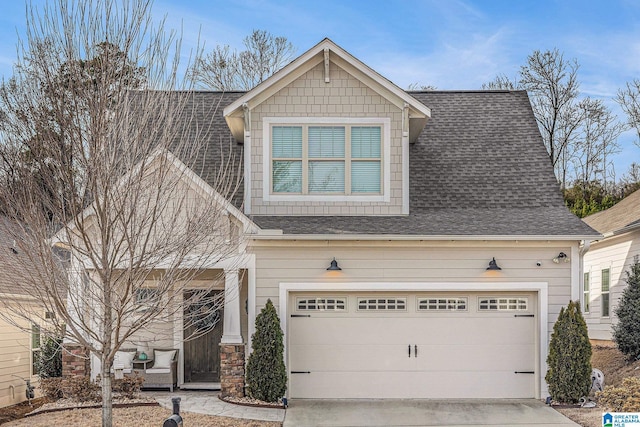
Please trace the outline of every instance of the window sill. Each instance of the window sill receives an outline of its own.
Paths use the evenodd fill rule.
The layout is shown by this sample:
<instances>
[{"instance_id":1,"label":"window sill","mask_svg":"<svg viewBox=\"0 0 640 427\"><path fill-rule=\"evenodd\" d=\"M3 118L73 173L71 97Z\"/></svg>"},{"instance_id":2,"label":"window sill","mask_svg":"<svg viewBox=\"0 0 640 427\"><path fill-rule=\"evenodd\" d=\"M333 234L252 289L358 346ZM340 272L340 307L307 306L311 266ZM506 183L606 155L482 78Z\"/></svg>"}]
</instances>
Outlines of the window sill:
<instances>
[{"instance_id":1,"label":"window sill","mask_svg":"<svg viewBox=\"0 0 640 427\"><path fill-rule=\"evenodd\" d=\"M303 202L384 202L389 203L391 198L387 195L374 195L370 194L366 195L316 195L290 194L272 194L264 196L264 201L271 202L294 202L298 201Z\"/></svg>"}]
</instances>

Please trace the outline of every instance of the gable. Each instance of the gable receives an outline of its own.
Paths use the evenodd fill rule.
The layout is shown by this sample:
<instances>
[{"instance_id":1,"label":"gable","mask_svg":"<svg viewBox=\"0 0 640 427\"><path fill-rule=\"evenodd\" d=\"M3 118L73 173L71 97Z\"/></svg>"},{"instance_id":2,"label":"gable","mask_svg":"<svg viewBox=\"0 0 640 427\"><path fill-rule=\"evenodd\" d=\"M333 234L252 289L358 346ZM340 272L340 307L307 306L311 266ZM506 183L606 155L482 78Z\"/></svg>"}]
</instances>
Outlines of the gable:
<instances>
[{"instance_id":1,"label":"gable","mask_svg":"<svg viewBox=\"0 0 640 427\"><path fill-rule=\"evenodd\" d=\"M262 83L235 101L224 109L224 116L227 123L237 141L243 142L248 133L252 131L249 118L251 111L284 87L290 86L292 82L313 68L321 67L322 73L317 75L317 81L327 85L332 85L332 63L349 73L365 85L400 109L406 109L406 131L411 140L415 140L422 129L431 113L429 108L389 81L328 39L325 39Z\"/></svg>"}]
</instances>

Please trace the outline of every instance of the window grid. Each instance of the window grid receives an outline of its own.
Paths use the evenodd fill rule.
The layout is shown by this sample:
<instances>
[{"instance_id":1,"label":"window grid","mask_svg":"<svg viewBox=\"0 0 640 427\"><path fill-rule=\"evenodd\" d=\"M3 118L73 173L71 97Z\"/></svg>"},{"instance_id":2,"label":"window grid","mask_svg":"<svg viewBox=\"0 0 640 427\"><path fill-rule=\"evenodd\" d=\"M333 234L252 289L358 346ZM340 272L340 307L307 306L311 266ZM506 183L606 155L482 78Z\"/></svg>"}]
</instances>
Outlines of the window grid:
<instances>
[{"instance_id":1,"label":"window grid","mask_svg":"<svg viewBox=\"0 0 640 427\"><path fill-rule=\"evenodd\" d=\"M296 305L298 311L346 311L347 303L345 298L326 297L328 298L299 298Z\"/></svg>"},{"instance_id":2,"label":"window grid","mask_svg":"<svg viewBox=\"0 0 640 427\"><path fill-rule=\"evenodd\" d=\"M589 272L585 272L583 278L584 276L583 285L583 312L585 313L589 313L590 293L590 274Z\"/></svg>"},{"instance_id":3,"label":"window grid","mask_svg":"<svg viewBox=\"0 0 640 427\"><path fill-rule=\"evenodd\" d=\"M610 269L603 269L601 273L601 303L602 301L601 313L602 317L610 317L610 297L609 293L610 287Z\"/></svg>"},{"instance_id":4,"label":"window grid","mask_svg":"<svg viewBox=\"0 0 640 427\"><path fill-rule=\"evenodd\" d=\"M515 298L483 298L479 299L478 310L481 311L528 311L528 298L521 298L523 297Z\"/></svg>"},{"instance_id":5,"label":"window grid","mask_svg":"<svg viewBox=\"0 0 640 427\"><path fill-rule=\"evenodd\" d=\"M278 125L271 128L272 147L271 156L271 192L275 194L381 194L383 178L382 163L382 125L325 125L321 126L301 125L296 126L286 125Z\"/></svg>"},{"instance_id":6,"label":"window grid","mask_svg":"<svg viewBox=\"0 0 640 427\"><path fill-rule=\"evenodd\" d=\"M418 311L467 311L467 298L461 298L418 298Z\"/></svg>"},{"instance_id":7,"label":"window grid","mask_svg":"<svg viewBox=\"0 0 640 427\"><path fill-rule=\"evenodd\" d=\"M371 311L402 311L406 310L406 298L358 298L358 310Z\"/></svg>"}]
</instances>

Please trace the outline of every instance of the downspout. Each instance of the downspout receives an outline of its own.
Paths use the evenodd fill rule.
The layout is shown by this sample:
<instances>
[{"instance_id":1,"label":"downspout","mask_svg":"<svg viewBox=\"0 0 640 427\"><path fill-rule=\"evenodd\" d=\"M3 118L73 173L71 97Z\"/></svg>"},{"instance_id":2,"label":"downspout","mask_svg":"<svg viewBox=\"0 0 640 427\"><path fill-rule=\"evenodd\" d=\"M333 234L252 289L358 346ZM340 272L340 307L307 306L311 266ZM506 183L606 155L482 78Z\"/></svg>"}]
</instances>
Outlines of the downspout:
<instances>
[{"instance_id":1,"label":"downspout","mask_svg":"<svg viewBox=\"0 0 640 427\"><path fill-rule=\"evenodd\" d=\"M592 240L583 240L579 250L579 294L577 299L580 303L581 308L584 307L584 303L583 299L584 293L584 255L589 251Z\"/></svg>"}]
</instances>

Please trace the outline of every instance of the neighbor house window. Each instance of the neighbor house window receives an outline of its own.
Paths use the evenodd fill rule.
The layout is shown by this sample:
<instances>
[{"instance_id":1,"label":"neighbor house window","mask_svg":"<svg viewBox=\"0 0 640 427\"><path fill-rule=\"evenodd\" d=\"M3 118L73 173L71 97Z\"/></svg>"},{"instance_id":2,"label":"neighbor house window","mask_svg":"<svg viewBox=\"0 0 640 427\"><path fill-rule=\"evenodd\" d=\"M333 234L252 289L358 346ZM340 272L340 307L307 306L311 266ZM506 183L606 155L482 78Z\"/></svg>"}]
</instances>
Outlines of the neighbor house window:
<instances>
[{"instance_id":1,"label":"neighbor house window","mask_svg":"<svg viewBox=\"0 0 640 427\"><path fill-rule=\"evenodd\" d=\"M39 325L32 324L31 331L31 352L32 358L31 371L31 375L36 375L38 372L37 366L37 362L39 358L41 341L41 333Z\"/></svg>"},{"instance_id":2,"label":"neighbor house window","mask_svg":"<svg viewBox=\"0 0 640 427\"><path fill-rule=\"evenodd\" d=\"M271 194L332 195L380 195L383 191L383 125L363 124L326 124L274 125L270 126L271 150Z\"/></svg>"},{"instance_id":3,"label":"neighbor house window","mask_svg":"<svg viewBox=\"0 0 640 427\"><path fill-rule=\"evenodd\" d=\"M589 312L590 292L590 284L589 280L591 275L587 272L585 272L583 278L584 276L583 285L583 310L584 314Z\"/></svg>"},{"instance_id":4,"label":"neighbor house window","mask_svg":"<svg viewBox=\"0 0 640 427\"><path fill-rule=\"evenodd\" d=\"M610 285L610 269L603 269L601 273L601 309L602 317L609 317L610 313L610 291L609 293Z\"/></svg>"}]
</instances>

